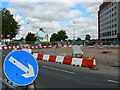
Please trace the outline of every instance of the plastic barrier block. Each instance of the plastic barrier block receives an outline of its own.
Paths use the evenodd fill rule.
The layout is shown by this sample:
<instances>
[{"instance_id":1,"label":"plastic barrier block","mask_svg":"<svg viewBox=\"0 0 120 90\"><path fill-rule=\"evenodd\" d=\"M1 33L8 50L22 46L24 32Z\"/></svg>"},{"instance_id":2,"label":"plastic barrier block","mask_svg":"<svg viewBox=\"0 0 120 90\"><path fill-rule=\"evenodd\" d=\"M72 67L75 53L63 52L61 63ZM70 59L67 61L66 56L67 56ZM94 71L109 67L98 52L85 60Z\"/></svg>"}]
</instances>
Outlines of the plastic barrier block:
<instances>
[{"instance_id":1,"label":"plastic barrier block","mask_svg":"<svg viewBox=\"0 0 120 90\"><path fill-rule=\"evenodd\" d=\"M13 49L13 46L11 46L11 49Z\"/></svg>"},{"instance_id":2,"label":"plastic barrier block","mask_svg":"<svg viewBox=\"0 0 120 90\"><path fill-rule=\"evenodd\" d=\"M44 60L48 61L49 60L49 56L51 55L44 55L43 57L43 61Z\"/></svg>"},{"instance_id":3,"label":"plastic barrier block","mask_svg":"<svg viewBox=\"0 0 120 90\"><path fill-rule=\"evenodd\" d=\"M19 47L18 49L17 47L17 50L21 50L23 49Z\"/></svg>"},{"instance_id":4,"label":"plastic barrier block","mask_svg":"<svg viewBox=\"0 0 120 90\"><path fill-rule=\"evenodd\" d=\"M82 67L86 67L91 68L93 67L93 63L94 59L84 58L83 57Z\"/></svg>"},{"instance_id":5,"label":"plastic barrier block","mask_svg":"<svg viewBox=\"0 0 120 90\"><path fill-rule=\"evenodd\" d=\"M56 62L61 63L63 63L64 57L65 56L57 56L56 61Z\"/></svg>"},{"instance_id":6,"label":"plastic barrier block","mask_svg":"<svg viewBox=\"0 0 120 90\"><path fill-rule=\"evenodd\" d=\"M82 58L72 58L72 63L70 64L75 65L81 66L82 64Z\"/></svg>"},{"instance_id":7,"label":"plastic barrier block","mask_svg":"<svg viewBox=\"0 0 120 90\"><path fill-rule=\"evenodd\" d=\"M63 65L64 64L69 64L69 66L72 62L72 58L70 57L64 57Z\"/></svg>"},{"instance_id":8,"label":"plastic barrier block","mask_svg":"<svg viewBox=\"0 0 120 90\"><path fill-rule=\"evenodd\" d=\"M4 50L4 46L2 46L2 50Z\"/></svg>"},{"instance_id":9,"label":"plastic barrier block","mask_svg":"<svg viewBox=\"0 0 120 90\"><path fill-rule=\"evenodd\" d=\"M43 54L38 54L37 60L43 60Z\"/></svg>"},{"instance_id":10,"label":"plastic barrier block","mask_svg":"<svg viewBox=\"0 0 120 90\"><path fill-rule=\"evenodd\" d=\"M52 55L50 55L49 60L51 62L55 62L56 60L56 56Z\"/></svg>"}]
</instances>

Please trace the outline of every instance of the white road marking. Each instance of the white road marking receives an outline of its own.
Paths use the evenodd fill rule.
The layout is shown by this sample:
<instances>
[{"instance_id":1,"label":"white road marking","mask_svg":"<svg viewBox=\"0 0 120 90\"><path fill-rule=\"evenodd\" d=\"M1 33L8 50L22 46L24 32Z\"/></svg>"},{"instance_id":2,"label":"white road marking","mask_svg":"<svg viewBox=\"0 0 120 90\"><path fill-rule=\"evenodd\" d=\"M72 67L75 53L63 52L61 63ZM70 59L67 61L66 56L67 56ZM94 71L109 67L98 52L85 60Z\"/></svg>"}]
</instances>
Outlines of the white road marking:
<instances>
[{"instance_id":1,"label":"white road marking","mask_svg":"<svg viewBox=\"0 0 120 90\"><path fill-rule=\"evenodd\" d=\"M72 74L76 74L76 73L69 71L64 70L51 67L45 66L42 67L47 68L55 70L64 72Z\"/></svg>"},{"instance_id":2,"label":"white road marking","mask_svg":"<svg viewBox=\"0 0 120 90\"><path fill-rule=\"evenodd\" d=\"M118 83L116 84L120 83L120 82L112 80L106 80L113 83Z\"/></svg>"}]
</instances>

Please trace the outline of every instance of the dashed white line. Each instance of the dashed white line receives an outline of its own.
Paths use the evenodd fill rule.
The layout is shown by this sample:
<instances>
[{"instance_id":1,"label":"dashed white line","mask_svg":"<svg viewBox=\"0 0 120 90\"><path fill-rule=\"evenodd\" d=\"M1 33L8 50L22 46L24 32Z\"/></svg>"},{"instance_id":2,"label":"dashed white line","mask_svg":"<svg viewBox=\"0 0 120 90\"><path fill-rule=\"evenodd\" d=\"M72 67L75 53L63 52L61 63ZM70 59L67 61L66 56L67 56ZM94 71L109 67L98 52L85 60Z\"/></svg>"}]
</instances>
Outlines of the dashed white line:
<instances>
[{"instance_id":1,"label":"dashed white line","mask_svg":"<svg viewBox=\"0 0 120 90\"><path fill-rule=\"evenodd\" d=\"M45 68L54 69L52 70L60 71L72 74L77 74L74 72L64 70L51 67L46 66L42 66Z\"/></svg>"},{"instance_id":2,"label":"dashed white line","mask_svg":"<svg viewBox=\"0 0 120 90\"><path fill-rule=\"evenodd\" d=\"M119 84L120 82L112 80L106 80L110 82Z\"/></svg>"}]
</instances>

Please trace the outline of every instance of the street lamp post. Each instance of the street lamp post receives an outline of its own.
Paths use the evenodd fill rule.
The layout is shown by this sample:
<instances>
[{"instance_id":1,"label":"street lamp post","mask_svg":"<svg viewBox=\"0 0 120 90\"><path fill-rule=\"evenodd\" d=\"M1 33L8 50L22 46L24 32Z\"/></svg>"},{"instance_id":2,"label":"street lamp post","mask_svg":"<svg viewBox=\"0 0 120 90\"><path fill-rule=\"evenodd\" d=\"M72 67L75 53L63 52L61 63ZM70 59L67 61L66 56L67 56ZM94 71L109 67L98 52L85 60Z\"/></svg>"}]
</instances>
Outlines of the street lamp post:
<instances>
[{"instance_id":1,"label":"street lamp post","mask_svg":"<svg viewBox=\"0 0 120 90\"><path fill-rule=\"evenodd\" d=\"M73 24L73 40L75 43L75 25L74 27L75 23L74 21Z\"/></svg>"}]
</instances>

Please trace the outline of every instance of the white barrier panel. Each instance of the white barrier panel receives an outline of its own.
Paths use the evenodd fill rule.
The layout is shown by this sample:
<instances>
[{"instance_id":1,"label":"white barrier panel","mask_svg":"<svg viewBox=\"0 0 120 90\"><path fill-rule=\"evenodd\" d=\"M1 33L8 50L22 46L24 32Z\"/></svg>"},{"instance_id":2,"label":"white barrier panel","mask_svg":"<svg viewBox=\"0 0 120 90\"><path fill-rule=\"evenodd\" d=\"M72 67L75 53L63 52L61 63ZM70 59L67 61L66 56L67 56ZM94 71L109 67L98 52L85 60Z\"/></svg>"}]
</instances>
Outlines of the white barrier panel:
<instances>
[{"instance_id":1,"label":"white barrier panel","mask_svg":"<svg viewBox=\"0 0 120 90\"><path fill-rule=\"evenodd\" d=\"M19 46L16 47L19 48Z\"/></svg>"},{"instance_id":2,"label":"white barrier panel","mask_svg":"<svg viewBox=\"0 0 120 90\"><path fill-rule=\"evenodd\" d=\"M57 62L58 62L62 63L64 59L64 56L57 56L56 61Z\"/></svg>"},{"instance_id":3,"label":"white barrier panel","mask_svg":"<svg viewBox=\"0 0 120 90\"><path fill-rule=\"evenodd\" d=\"M33 51L30 49L21 49L27 52L31 53Z\"/></svg>"},{"instance_id":4,"label":"white barrier panel","mask_svg":"<svg viewBox=\"0 0 120 90\"><path fill-rule=\"evenodd\" d=\"M4 48L5 49L7 49L6 45Z\"/></svg>"},{"instance_id":5,"label":"white barrier panel","mask_svg":"<svg viewBox=\"0 0 120 90\"><path fill-rule=\"evenodd\" d=\"M15 48L15 46L12 47Z\"/></svg>"},{"instance_id":6,"label":"white barrier panel","mask_svg":"<svg viewBox=\"0 0 120 90\"><path fill-rule=\"evenodd\" d=\"M11 49L11 46L9 46L9 49Z\"/></svg>"},{"instance_id":7,"label":"white barrier panel","mask_svg":"<svg viewBox=\"0 0 120 90\"><path fill-rule=\"evenodd\" d=\"M36 60L38 56L38 53L33 53L33 56Z\"/></svg>"},{"instance_id":8,"label":"white barrier panel","mask_svg":"<svg viewBox=\"0 0 120 90\"><path fill-rule=\"evenodd\" d=\"M44 55L43 58L43 60L47 60L48 61L50 55Z\"/></svg>"},{"instance_id":9,"label":"white barrier panel","mask_svg":"<svg viewBox=\"0 0 120 90\"><path fill-rule=\"evenodd\" d=\"M48 47L53 47L51 45Z\"/></svg>"},{"instance_id":10,"label":"white barrier panel","mask_svg":"<svg viewBox=\"0 0 120 90\"><path fill-rule=\"evenodd\" d=\"M42 47L43 46L40 46L40 50Z\"/></svg>"},{"instance_id":11,"label":"white barrier panel","mask_svg":"<svg viewBox=\"0 0 120 90\"><path fill-rule=\"evenodd\" d=\"M46 48L46 46L43 47Z\"/></svg>"},{"instance_id":12,"label":"white barrier panel","mask_svg":"<svg viewBox=\"0 0 120 90\"><path fill-rule=\"evenodd\" d=\"M64 47L67 47L67 45L64 45Z\"/></svg>"},{"instance_id":13,"label":"white barrier panel","mask_svg":"<svg viewBox=\"0 0 120 90\"><path fill-rule=\"evenodd\" d=\"M96 65L96 60L94 58L93 65Z\"/></svg>"},{"instance_id":14,"label":"white barrier panel","mask_svg":"<svg viewBox=\"0 0 120 90\"><path fill-rule=\"evenodd\" d=\"M82 58L72 58L72 65L77 65L81 66L82 64Z\"/></svg>"},{"instance_id":15,"label":"white barrier panel","mask_svg":"<svg viewBox=\"0 0 120 90\"><path fill-rule=\"evenodd\" d=\"M69 47L72 47L72 45L69 45Z\"/></svg>"}]
</instances>

